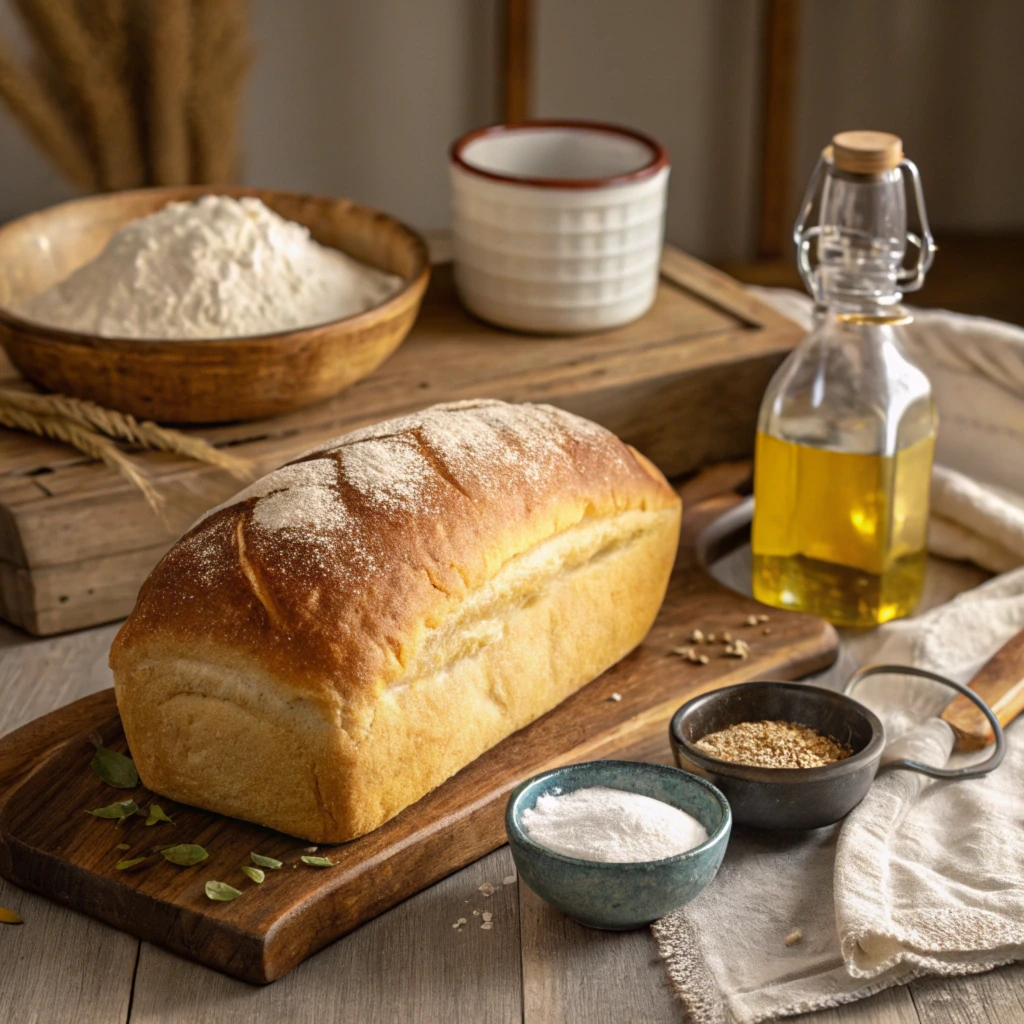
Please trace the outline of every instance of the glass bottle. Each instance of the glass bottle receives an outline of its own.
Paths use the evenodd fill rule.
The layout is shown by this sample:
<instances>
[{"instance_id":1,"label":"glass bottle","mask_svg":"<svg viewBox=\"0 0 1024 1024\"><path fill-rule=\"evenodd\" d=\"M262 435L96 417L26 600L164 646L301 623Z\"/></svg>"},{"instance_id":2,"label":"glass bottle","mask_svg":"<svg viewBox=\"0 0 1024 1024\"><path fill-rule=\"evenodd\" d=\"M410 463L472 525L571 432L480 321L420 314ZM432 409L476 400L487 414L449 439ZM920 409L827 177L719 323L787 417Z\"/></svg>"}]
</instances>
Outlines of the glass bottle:
<instances>
[{"instance_id":1,"label":"glass bottle","mask_svg":"<svg viewBox=\"0 0 1024 1024\"><path fill-rule=\"evenodd\" d=\"M900 138L880 132L846 132L836 135L815 168L794 233L801 275L815 302L813 328L776 372L763 398L759 416L755 460L755 506L752 539L754 596L768 605L811 612L842 626L872 626L911 613L920 598L925 568L929 490L937 417L929 379L903 349L900 328L912 319L901 305L903 292L920 288L935 251L926 216L918 171L903 155ZM921 234L907 231L907 189L914 197ZM914 267L903 266L909 242L918 249ZM817 208L818 224L808 227ZM818 261L811 265L812 244Z\"/></svg>"}]
</instances>

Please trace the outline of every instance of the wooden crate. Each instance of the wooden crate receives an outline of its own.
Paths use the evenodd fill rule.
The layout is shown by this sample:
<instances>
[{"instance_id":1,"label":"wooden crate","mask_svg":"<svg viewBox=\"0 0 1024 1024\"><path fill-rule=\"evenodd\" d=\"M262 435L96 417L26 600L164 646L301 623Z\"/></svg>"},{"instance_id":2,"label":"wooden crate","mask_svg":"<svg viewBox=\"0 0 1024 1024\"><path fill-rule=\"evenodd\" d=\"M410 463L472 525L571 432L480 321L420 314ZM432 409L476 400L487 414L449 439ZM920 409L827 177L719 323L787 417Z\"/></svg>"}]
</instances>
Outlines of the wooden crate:
<instances>
[{"instance_id":1,"label":"wooden crate","mask_svg":"<svg viewBox=\"0 0 1024 1024\"><path fill-rule=\"evenodd\" d=\"M195 433L250 459L263 474L323 440L354 427L442 401L479 397L549 402L601 422L644 452L672 477L710 463L750 454L759 400L772 373L802 333L798 327L750 295L733 280L672 248L665 251L657 303L642 320L619 330L583 337L550 339L521 336L491 328L467 316L455 300L450 265L437 266L420 318L406 342L382 368L330 401L272 419L199 429ZM138 453L138 460L167 499L164 522L149 509L139 492L109 468L82 457L71 448L0 428L0 616L36 635L47 635L119 619L131 610L139 585L165 550L206 509L230 496L239 485L221 471L162 453ZM6 364L0 377L14 375Z\"/></svg>"}]
</instances>

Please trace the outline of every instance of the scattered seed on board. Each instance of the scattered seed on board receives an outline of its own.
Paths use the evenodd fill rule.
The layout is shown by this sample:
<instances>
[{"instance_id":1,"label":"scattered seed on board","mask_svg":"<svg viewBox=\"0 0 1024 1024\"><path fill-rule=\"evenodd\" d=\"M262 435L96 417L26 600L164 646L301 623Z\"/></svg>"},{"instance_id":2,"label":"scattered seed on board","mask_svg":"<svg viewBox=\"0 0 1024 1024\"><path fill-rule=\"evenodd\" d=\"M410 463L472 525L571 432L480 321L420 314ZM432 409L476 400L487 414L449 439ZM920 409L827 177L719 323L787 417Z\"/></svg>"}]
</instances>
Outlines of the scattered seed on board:
<instances>
[{"instance_id":1,"label":"scattered seed on board","mask_svg":"<svg viewBox=\"0 0 1024 1024\"><path fill-rule=\"evenodd\" d=\"M493 918L493 913L488 911L484 911L482 917L484 922L490 922Z\"/></svg>"},{"instance_id":2,"label":"scattered seed on board","mask_svg":"<svg viewBox=\"0 0 1024 1024\"><path fill-rule=\"evenodd\" d=\"M746 620L746 626L756 626L759 620L757 615L749 615Z\"/></svg>"},{"instance_id":3,"label":"scattered seed on board","mask_svg":"<svg viewBox=\"0 0 1024 1024\"><path fill-rule=\"evenodd\" d=\"M476 909L475 908L472 912L473 917L474 916L480 916L480 911Z\"/></svg>"},{"instance_id":4,"label":"scattered seed on board","mask_svg":"<svg viewBox=\"0 0 1024 1024\"><path fill-rule=\"evenodd\" d=\"M694 629L691 633L689 638L692 643L697 644L703 643L705 638L703 632L699 629Z\"/></svg>"},{"instance_id":5,"label":"scattered seed on board","mask_svg":"<svg viewBox=\"0 0 1024 1024\"><path fill-rule=\"evenodd\" d=\"M797 929L790 933L784 940L787 947L792 946L800 942L803 937L801 930Z\"/></svg>"},{"instance_id":6,"label":"scattered seed on board","mask_svg":"<svg viewBox=\"0 0 1024 1024\"><path fill-rule=\"evenodd\" d=\"M723 632L721 639L723 643L728 644L732 643L732 635L728 632Z\"/></svg>"},{"instance_id":7,"label":"scattered seed on board","mask_svg":"<svg viewBox=\"0 0 1024 1024\"><path fill-rule=\"evenodd\" d=\"M480 926L481 930L491 930L493 927L493 922L489 921L484 921Z\"/></svg>"},{"instance_id":8,"label":"scattered seed on board","mask_svg":"<svg viewBox=\"0 0 1024 1024\"><path fill-rule=\"evenodd\" d=\"M757 617L758 622L765 623L769 621L770 617L766 614L759 614Z\"/></svg>"},{"instance_id":9,"label":"scattered seed on board","mask_svg":"<svg viewBox=\"0 0 1024 1024\"><path fill-rule=\"evenodd\" d=\"M708 633L706 636L706 642L710 643L714 643L716 640L716 634L712 633Z\"/></svg>"},{"instance_id":10,"label":"scattered seed on board","mask_svg":"<svg viewBox=\"0 0 1024 1024\"><path fill-rule=\"evenodd\" d=\"M707 664L709 660L707 656L702 654L698 655L695 649L691 647L689 648L678 647L672 649L672 653L677 654L685 660L693 664Z\"/></svg>"},{"instance_id":11,"label":"scattered seed on board","mask_svg":"<svg viewBox=\"0 0 1024 1024\"><path fill-rule=\"evenodd\" d=\"M737 640L726 646L724 652L726 656L743 659L749 656L749 646L745 641Z\"/></svg>"},{"instance_id":12,"label":"scattered seed on board","mask_svg":"<svg viewBox=\"0 0 1024 1024\"><path fill-rule=\"evenodd\" d=\"M762 634L766 636L771 634L772 632L771 628L766 626L762 630Z\"/></svg>"},{"instance_id":13,"label":"scattered seed on board","mask_svg":"<svg viewBox=\"0 0 1024 1024\"><path fill-rule=\"evenodd\" d=\"M510 885L516 882L516 875L507 875L502 880L502 885Z\"/></svg>"},{"instance_id":14,"label":"scattered seed on board","mask_svg":"<svg viewBox=\"0 0 1024 1024\"><path fill-rule=\"evenodd\" d=\"M467 924L467 919L461 916L452 926L453 929L458 930Z\"/></svg>"},{"instance_id":15,"label":"scattered seed on board","mask_svg":"<svg viewBox=\"0 0 1024 1024\"><path fill-rule=\"evenodd\" d=\"M486 897L491 896L496 890L495 886L488 882L484 882L478 887L478 891L482 893Z\"/></svg>"},{"instance_id":16,"label":"scattered seed on board","mask_svg":"<svg viewBox=\"0 0 1024 1024\"><path fill-rule=\"evenodd\" d=\"M619 702L622 700L622 696L618 692L614 692L609 696L608 700L614 702Z\"/></svg>"}]
</instances>

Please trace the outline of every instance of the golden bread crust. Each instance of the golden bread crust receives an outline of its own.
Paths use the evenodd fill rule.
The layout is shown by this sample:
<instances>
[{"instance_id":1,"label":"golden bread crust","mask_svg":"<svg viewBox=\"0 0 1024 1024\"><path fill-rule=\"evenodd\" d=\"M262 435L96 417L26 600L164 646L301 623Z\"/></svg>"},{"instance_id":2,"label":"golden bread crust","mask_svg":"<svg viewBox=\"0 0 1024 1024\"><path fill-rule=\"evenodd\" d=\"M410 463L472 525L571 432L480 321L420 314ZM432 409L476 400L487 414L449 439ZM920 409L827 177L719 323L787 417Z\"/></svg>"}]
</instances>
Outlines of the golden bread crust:
<instances>
[{"instance_id":1,"label":"golden bread crust","mask_svg":"<svg viewBox=\"0 0 1024 1024\"><path fill-rule=\"evenodd\" d=\"M110 651L119 708L144 783L159 793L323 842L345 840L375 828L505 736L537 717L627 653L648 630L664 592L678 539L679 499L656 469L602 427L550 407L479 401L440 406L343 436L278 469L205 517L170 550L148 579Z\"/></svg>"}]
</instances>

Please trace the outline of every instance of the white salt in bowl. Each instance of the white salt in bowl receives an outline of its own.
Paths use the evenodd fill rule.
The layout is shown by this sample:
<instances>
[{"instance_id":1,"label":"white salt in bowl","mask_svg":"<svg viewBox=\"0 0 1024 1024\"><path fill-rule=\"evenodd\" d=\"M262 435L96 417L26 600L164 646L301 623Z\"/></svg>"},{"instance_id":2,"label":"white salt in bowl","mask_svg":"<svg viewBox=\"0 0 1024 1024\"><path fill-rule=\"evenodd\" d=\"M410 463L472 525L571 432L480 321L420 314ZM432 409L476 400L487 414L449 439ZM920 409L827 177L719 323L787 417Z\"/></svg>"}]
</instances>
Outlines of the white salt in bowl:
<instances>
[{"instance_id":1,"label":"white salt in bowl","mask_svg":"<svg viewBox=\"0 0 1024 1024\"><path fill-rule=\"evenodd\" d=\"M487 127L462 136L451 146L450 163L456 288L465 307L476 316L503 327L531 333L568 334L608 329L625 324L643 315L654 301L658 280L670 163L665 149L656 141L628 128L580 121L540 121Z\"/></svg>"},{"instance_id":2,"label":"white salt in bowl","mask_svg":"<svg viewBox=\"0 0 1024 1024\"><path fill-rule=\"evenodd\" d=\"M670 913L691 900L715 878L730 837L732 817L728 801L715 786L695 775L665 765L602 759L546 771L522 783L510 796L506 809L506 831L519 875L542 899L586 926L607 930L626 930L641 927ZM695 818L707 830L708 840L683 853L657 860L616 863L586 860L560 853L533 840L522 824L523 812L535 808L539 797L548 793L564 794L597 785L650 797L683 811Z\"/></svg>"}]
</instances>

